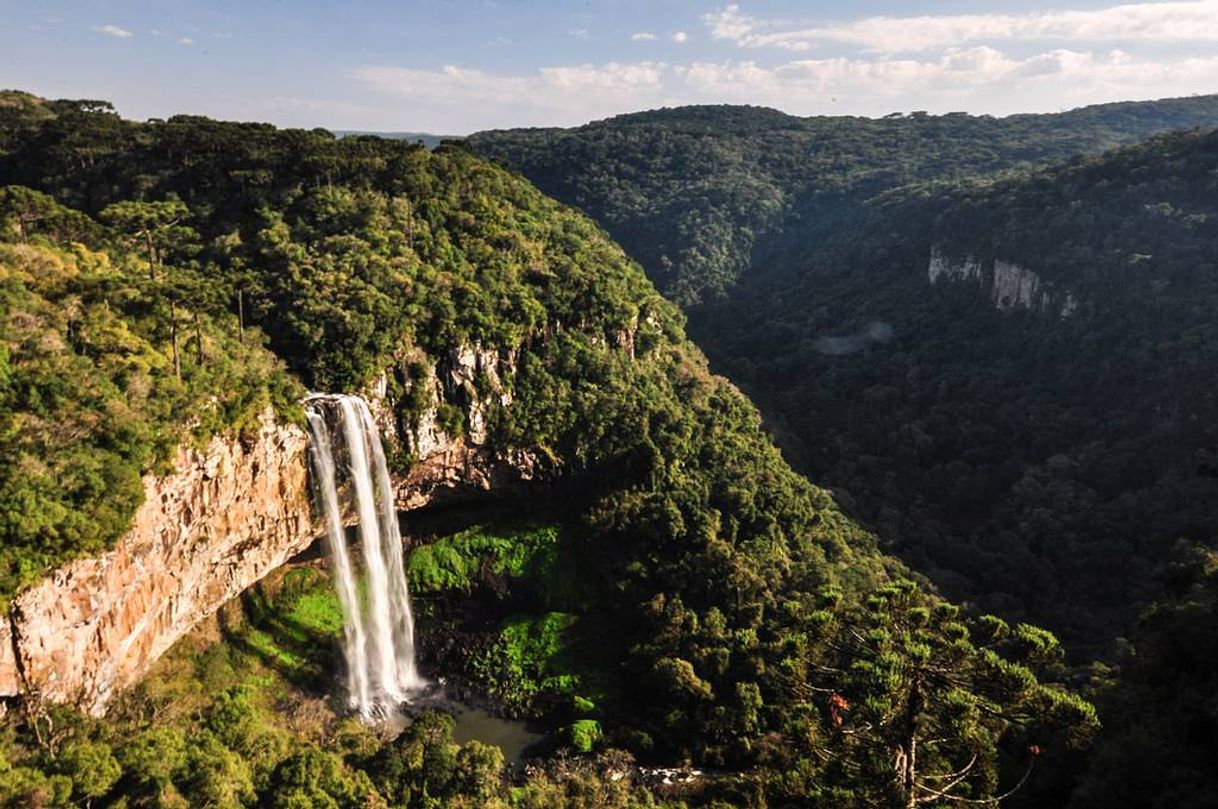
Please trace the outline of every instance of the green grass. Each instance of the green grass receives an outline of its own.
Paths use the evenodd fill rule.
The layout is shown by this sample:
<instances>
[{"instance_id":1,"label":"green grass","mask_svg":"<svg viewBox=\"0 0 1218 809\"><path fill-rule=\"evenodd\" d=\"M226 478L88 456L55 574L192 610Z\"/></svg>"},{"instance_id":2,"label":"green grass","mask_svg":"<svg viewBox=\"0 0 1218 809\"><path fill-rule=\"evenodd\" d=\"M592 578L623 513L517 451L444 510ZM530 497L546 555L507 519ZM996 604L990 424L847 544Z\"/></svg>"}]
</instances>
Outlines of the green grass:
<instances>
[{"instance_id":1,"label":"green grass","mask_svg":"<svg viewBox=\"0 0 1218 809\"><path fill-rule=\"evenodd\" d=\"M304 658L287 650L279 644L275 637L262 630L252 627L246 627L241 637L248 651L252 652L260 657L266 662L277 665L288 672L300 671L308 665L308 661Z\"/></svg>"},{"instance_id":2,"label":"green grass","mask_svg":"<svg viewBox=\"0 0 1218 809\"><path fill-rule=\"evenodd\" d=\"M323 636L340 637L343 627L343 617L337 594L331 587L301 594L290 608L288 614L293 623L308 631Z\"/></svg>"},{"instance_id":3,"label":"green grass","mask_svg":"<svg viewBox=\"0 0 1218 809\"><path fill-rule=\"evenodd\" d=\"M575 751L582 753L590 753L603 736L603 732L599 721L586 719L574 721L567 729L568 740Z\"/></svg>"},{"instance_id":4,"label":"green grass","mask_svg":"<svg viewBox=\"0 0 1218 809\"><path fill-rule=\"evenodd\" d=\"M258 658L266 666L299 685L321 688L333 663L333 643L341 635L343 622L340 606L329 575L319 568L303 567L289 570L280 575L274 574L241 596L244 620L228 630L228 642L245 654Z\"/></svg>"}]
</instances>

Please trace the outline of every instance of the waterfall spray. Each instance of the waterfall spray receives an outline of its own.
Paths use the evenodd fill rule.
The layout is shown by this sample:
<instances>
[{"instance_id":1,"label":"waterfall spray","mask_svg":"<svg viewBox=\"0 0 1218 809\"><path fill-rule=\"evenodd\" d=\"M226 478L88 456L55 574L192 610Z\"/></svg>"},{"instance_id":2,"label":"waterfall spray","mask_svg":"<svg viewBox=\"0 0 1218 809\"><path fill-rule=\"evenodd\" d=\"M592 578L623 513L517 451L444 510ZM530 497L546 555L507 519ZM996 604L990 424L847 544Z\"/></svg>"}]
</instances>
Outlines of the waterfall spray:
<instances>
[{"instance_id":1,"label":"waterfall spray","mask_svg":"<svg viewBox=\"0 0 1218 809\"><path fill-rule=\"evenodd\" d=\"M365 719L384 718L425 684L417 672L414 655L413 623L405 575L401 537L394 505L393 491L380 438L366 402L358 396L314 394L306 400L315 491L330 548L336 586L344 617L344 651L349 702ZM363 589L359 586L344 526L344 511L339 488L344 485L350 512L358 519L358 538L362 555ZM346 472L340 480L337 469Z\"/></svg>"}]
</instances>

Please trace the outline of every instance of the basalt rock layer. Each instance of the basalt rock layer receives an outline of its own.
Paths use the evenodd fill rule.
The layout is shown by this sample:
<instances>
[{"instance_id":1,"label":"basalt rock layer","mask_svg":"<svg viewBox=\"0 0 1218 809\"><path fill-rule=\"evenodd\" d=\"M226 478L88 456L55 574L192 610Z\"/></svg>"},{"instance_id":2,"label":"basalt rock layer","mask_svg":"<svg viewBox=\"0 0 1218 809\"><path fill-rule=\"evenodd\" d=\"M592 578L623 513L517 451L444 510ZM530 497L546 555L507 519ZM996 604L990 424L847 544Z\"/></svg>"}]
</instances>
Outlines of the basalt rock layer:
<instances>
[{"instance_id":1,"label":"basalt rock layer","mask_svg":"<svg viewBox=\"0 0 1218 809\"><path fill-rule=\"evenodd\" d=\"M149 665L194 625L311 543L314 537L307 500L306 435L297 426L277 424L268 414L252 441L214 437L204 450L180 448L171 475L145 477L145 498L128 531L109 552L67 563L16 598L0 638L0 694L12 696L24 692L53 702L72 703L97 715L115 693L136 681Z\"/></svg>"}]
</instances>

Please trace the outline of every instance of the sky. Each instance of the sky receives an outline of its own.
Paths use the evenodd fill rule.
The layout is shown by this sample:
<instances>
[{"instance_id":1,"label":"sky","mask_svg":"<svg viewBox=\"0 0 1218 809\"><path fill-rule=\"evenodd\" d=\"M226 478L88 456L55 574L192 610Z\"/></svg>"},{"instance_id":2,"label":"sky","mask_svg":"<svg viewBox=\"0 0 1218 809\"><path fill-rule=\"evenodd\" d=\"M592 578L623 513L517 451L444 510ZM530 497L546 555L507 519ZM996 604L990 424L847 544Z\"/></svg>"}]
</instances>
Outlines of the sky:
<instances>
[{"instance_id":1,"label":"sky","mask_svg":"<svg viewBox=\"0 0 1218 809\"><path fill-rule=\"evenodd\" d=\"M0 0L0 88L22 89L45 97L110 99L124 116L140 120L183 113L294 126L461 135L486 128L576 125L626 112L695 103L758 104L798 115L880 115L917 110L1002 115L1020 112L1053 112L1091 103L1218 93L1218 0L1174 0L1117 4L1109 0L851 1L740 0L735 3L676 0L169 0Z\"/></svg>"}]
</instances>

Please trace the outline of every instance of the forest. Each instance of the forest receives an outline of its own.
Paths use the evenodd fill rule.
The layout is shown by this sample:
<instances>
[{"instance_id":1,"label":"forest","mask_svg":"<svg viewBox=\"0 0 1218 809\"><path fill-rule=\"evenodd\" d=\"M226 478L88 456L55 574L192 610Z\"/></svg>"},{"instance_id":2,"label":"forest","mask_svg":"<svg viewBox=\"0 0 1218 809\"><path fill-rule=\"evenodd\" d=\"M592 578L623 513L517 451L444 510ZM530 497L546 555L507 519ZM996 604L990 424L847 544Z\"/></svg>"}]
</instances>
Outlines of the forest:
<instances>
[{"instance_id":1,"label":"forest","mask_svg":"<svg viewBox=\"0 0 1218 809\"><path fill-rule=\"evenodd\" d=\"M1097 105L1056 114L1024 114L999 118L963 114L895 113L883 118L814 116L804 119L759 106L690 106L623 115L572 129L493 130L474 134L467 140L476 152L518 169L544 192L591 215L642 265L663 294L683 307L724 299L749 274L792 266L801 246L849 229L856 206L880 192L920 181L957 178L1068 158L1137 142L1157 132L1218 126L1218 95L1182 99Z\"/></svg>"},{"instance_id":2,"label":"forest","mask_svg":"<svg viewBox=\"0 0 1218 809\"><path fill-rule=\"evenodd\" d=\"M501 517L432 538L410 557L409 574L434 634L459 629L470 603L481 602L491 615L457 651L425 658L502 712L532 717L550 728L551 753L525 774L509 775L498 749L473 741L457 744L445 715L421 713L394 739L380 737L333 707L336 606L325 576L308 566L278 573L221 611L219 637L188 637L101 720L26 695L9 706L3 721L0 796L11 805L172 806L561 806L738 805L911 806L940 800L1064 802L1100 722L1058 640L1046 629L947 602L920 577L877 549L877 540L781 458L752 403L708 364L684 333L684 317L594 222L456 143L429 150L401 141L181 117L136 124L98 100L48 100L10 91L0 96L0 301L0 480L5 594L10 597L63 562L111 547L140 502L139 476L163 469L170 447L219 433L240 435L266 408L298 424L303 390L357 391L385 374L403 424L431 409L456 434L470 428L460 407L411 396L413 375L463 344L489 345L516 358L507 385L513 398L488 414L488 443L533 451L542 460L541 489L517 507L535 521ZM707 766L717 774L687 790L652 790L622 765L631 762ZM1206 591L1196 559L1189 593ZM417 459L402 451L391 462L407 470Z\"/></svg>"},{"instance_id":3,"label":"forest","mask_svg":"<svg viewBox=\"0 0 1218 809\"><path fill-rule=\"evenodd\" d=\"M1135 733L1141 715L1178 715L1196 670L1160 645L1196 628L1171 622L1208 607L1203 585L1215 544L1213 289L1216 265L1214 97L1095 106L1057 115L1001 118L910 115L877 120L797 119L760 108L693 108L624 116L575 129L486 132L471 138L476 149L515 167L558 198L586 209L606 227L689 316L689 332L713 363L757 401L786 458L817 482L894 553L951 597L1012 620L1029 620L1057 632L1113 734ZM1145 735L1104 744L1105 771L1128 774L1105 792L1094 779L1077 795L1102 805L1199 805L1213 792L1200 761L1214 755L1216 715L1198 698L1184 726L1140 725ZM748 200L768 200L768 220L709 191L720 178L733 175L733 189L766 189ZM999 268L1035 283L1030 306L1004 304L996 292ZM717 228L732 233L738 250L712 253ZM1212 642L1195 638L1187 652L1212 661ZM849 156L837 164L817 161L834 154Z\"/></svg>"}]
</instances>

